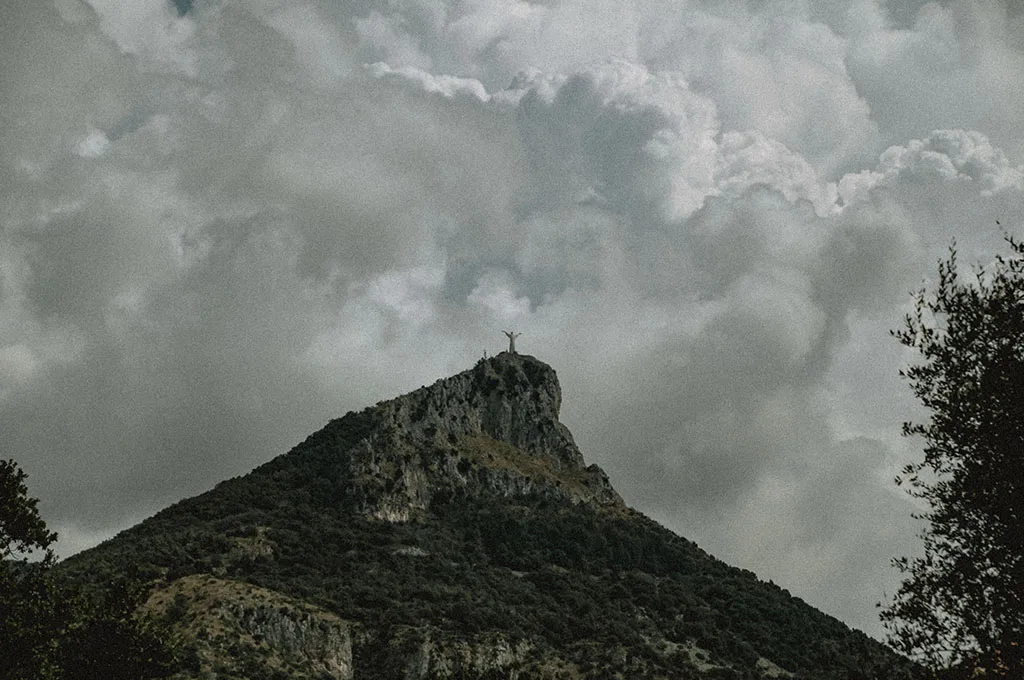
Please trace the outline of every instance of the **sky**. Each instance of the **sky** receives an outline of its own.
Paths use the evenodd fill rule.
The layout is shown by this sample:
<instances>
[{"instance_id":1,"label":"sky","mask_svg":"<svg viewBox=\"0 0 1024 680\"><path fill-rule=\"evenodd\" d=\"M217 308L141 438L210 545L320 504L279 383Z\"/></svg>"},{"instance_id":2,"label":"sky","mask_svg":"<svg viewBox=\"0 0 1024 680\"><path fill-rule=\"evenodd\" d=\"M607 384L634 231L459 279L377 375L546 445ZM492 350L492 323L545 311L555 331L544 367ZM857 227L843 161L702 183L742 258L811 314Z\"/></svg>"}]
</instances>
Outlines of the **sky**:
<instances>
[{"instance_id":1,"label":"sky","mask_svg":"<svg viewBox=\"0 0 1024 680\"><path fill-rule=\"evenodd\" d=\"M883 635L875 606L899 584L889 558L919 551L913 504L892 480L899 467L920 457L922 443L899 436L903 420L925 418L897 373L916 358L890 337L955 238L962 262L986 263L1006 251L1003 232L1024 236L1024 9L1010 1L748 0L40 0L0 5L0 456L19 462L64 556L91 546L169 505L281 454L331 419L455 373L506 347L503 328L520 331L517 348L555 367L563 388L563 417L588 460L602 466L627 502L727 562L747 568L875 637Z\"/></svg>"}]
</instances>

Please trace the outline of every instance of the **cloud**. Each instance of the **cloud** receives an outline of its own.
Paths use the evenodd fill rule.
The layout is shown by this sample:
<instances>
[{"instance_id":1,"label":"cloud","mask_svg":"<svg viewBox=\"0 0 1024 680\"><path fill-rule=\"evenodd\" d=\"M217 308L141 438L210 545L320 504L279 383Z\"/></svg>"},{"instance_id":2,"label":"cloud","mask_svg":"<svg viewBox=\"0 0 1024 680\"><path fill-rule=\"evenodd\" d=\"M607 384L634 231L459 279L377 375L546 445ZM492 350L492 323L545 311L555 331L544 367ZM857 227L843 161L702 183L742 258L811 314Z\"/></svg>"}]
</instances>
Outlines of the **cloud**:
<instances>
[{"instance_id":1,"label":"cloud","mask_svg":"<svg viewBox=\"0 0 1024 680\"><path fill-rule=\"evenodd\" d=\"M717 104L724 128L739 131L755 129L802 155L828 177L851 163L862 162L877 133L870 110L847 71L848 42L830 24L808 16L805 7L777 4L762 12L746 6L730 7L713 3L698 3L686 10L659 16L643 54L644 61L659 68L683 72L695 90L711 98Z\"/></svg>"},{"instance_id":2,"label":"cloud","mask_svg":"<svg viewBox=\"0 0 1024 680\"><path fill-rule=\"evenodd\" d=\"M355 18L355 24L364 40L359 53L365 63L385 62L394 67L412 67L479 79L490 90L504 87L521 71L531 66L546 72L567 72L594 61L617 57L633 61L636 49L639 12L633 5L601 0L594 2L535 3L516 1L490 0L453 4L431 0L422 0L399 5L385 4Z\"/></svg>"},{"instance_id":3,"label":"cloud","mask_svg":"<svg viewBox=\"0 0 1024 680\"><path fill-rule=\"evenodd\" d=\"M370 72L376 77L381 78L393 75L414 81L426 92L442 94L447 97L453 97L463 93L485 102L490 98L482 83L474 79L445 75L437 76L411 66L405 66L395 70L382 61L369 65Z\"/></svg>"},{"instance_id":4,"label":"cloud","mask_svg":"<svg viewBox=\"0 0 1024 680\"><path fill-rule=\"evenodd\" d=\"M628 500L684 535L878 635L874 612L891 555L915 549L908 504L888 486L892 470L917 453L898 436L899 421L915 408L895 375L905 358L886 335L955 234L965 258L991 258L1024 206L1019 111L1006 98L1019 89L1021 18L1007 6L839 1L803 5L574 1L551 4L491 0L463 3L203 2L178 13L167 3L59 0L55 3L7 3L0 13L0 412L6 454L21 461L66 552L83 547L159 508L278 455L332 417L433 381L505 347L502 327L524 332L516 346L551 363L563 377L564 416L589 458L605 467Z\"/></svg>"},{"instance_id":5,"label":"cloud","mask_svg":"<svg viewBox=\"0 0 1024 680\"><path fill-rule=\"evenodd\" d=\"M902 172L933 173L947 180L962 179L978 183L981 195L985 196L1008 189L1024 190L1024 173L1021 166L1012 166L1002 150L994 147L986 136L976 131L952 130L938 130L924 141L912 140L906 148L892 147L881 156L881 171L886 176Z\"/></svg>"},{"instance_id":6,"label":"cloud","mask_svg":"<svg viewBox=\"0 0 1024 680\"><path fill-rule=\"evenodd\" d=\"M907 23L864 27L852 35L847 63L852 77L890 143L921 136L934 129L966 128L984 131L999 146L1019 157L1022 149L1018 132L1022 122L1020 108L1013 103L1022 86L1024 53L1020 51L1021 17L1014 3L929 2L908 4Z\"/></svg>"},{"instance_id":7,"label":"cloud","mask_svg":"<svg viewBox=\"0 0 1024 680\"><path fill-rule=\"evenodd\" d=\"M161 0L143 0L127 6L115 0L85 0L98 17L100 31L114 41L118 49L125 54L140 56L147 69L179 73L188 76L196 76L196 56L189 46L196 27L190 17L179 15L168 3ZM74 12L84 16L81 3L63 2L66 12Z\"/></svg>"}]
</instances>

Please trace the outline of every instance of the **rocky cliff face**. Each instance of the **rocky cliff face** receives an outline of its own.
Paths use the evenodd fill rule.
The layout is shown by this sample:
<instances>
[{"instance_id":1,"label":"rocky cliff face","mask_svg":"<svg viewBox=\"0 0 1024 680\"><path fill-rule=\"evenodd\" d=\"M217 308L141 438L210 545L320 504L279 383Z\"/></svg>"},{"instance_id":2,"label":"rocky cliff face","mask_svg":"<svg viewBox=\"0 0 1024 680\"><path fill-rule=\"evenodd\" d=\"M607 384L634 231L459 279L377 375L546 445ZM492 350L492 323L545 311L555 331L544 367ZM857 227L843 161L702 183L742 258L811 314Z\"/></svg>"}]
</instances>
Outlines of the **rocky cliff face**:
<instances>
[{"instance_id":1,"label":"rocky cliff face","mask_svg":"<svg viewBox=\"0 0 1024 680\"><path fill-rule=\"evenodd\" d=\"M495 493L504 496L536 495L610 507L624 507L604 472L596 465L586 466L570 432L558 419L562 393L554 369L531 356L504 353L478 363L474 368L329 424L324 432L350 430L358 420L366 434L348 443L347 493L357 499L365 515L388 521L407 521L417 511L427 509L434 498L448 498L455 494ZM310 443L316 445L319 434Z\"/></svg>"},{"instance_id":2,"label":"rocky cliff face","mask_svg":"<svg viewBox=\"0 0 1024 680\"><path fill-rule=\"evenodd\" d=\"M351 680L353 676L352 639L349 623L328 612L273 591L243 583L206 576L195 575L179 579L152 593L143 610L146 615L165 622L173 635L181 641L191 660L189 669L176 676L182 678L249 678L256 669L263 674L277 673L282 677L316 680L324 678Z\"/></svg>"},{"instance_id":3,"label":"rocky cliff face","mask_svg":"<svg viewBox=\"0 0 1024 680\"><path fill-rule=\"evenodd\" d=\"M529 641L512 639L499 633L486 633L459 639L435 629L406 627L396 630L376 650L379 667L393 666L402 680L452 680L460 678L516 680L529 678L530 657L535 651Z\"/></svg>"},{"instance_id":4,"label":"rocky cliff face","mask_svg":"<svg viewBox=\"0 0 1024 680\"><path fill-rule=\"evenodd\" d=\"M483 435L508 444L531 456L547 460L556 469L575 469L583 467L583 458L570 433L558 420L561 403L561 390L555 370L532 356L504 353L480 362L473 368L393 400L376 405L381 417L380 427L385 435L400 432L408 440L417 440L418 444L447 445L466 435Z\"/></svg>"}]
</instances>

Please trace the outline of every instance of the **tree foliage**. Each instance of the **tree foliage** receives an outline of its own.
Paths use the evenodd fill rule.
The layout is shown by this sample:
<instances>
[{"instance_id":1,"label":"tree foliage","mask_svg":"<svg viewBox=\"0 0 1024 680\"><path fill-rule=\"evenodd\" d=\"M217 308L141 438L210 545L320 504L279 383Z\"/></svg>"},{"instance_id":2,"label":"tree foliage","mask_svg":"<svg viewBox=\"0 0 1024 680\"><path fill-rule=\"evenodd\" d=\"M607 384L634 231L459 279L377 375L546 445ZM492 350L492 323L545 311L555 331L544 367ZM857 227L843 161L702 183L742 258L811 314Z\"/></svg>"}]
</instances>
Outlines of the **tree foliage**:
<instances>
[{"instance_id":1,"label":"tree foliage","mask_svg":"<svg viewBox=\"0 0 1024 680\"><path fill-rule=\"evenodd\" d=\"M111 584L104 592L88 596L63 582L53 571L55 559L50 547L58 536L48 530L37 509L38 500L30 497L25 483L26 475L12 460L0 460L0 678L7 680L91 680L95 678L133 680L166 677L172 652L150 625L137 619L135 613L144 592L128 581Z\"/></svg>"},{"instance_id":2,"label":"tree foliage","mask_svg":"<svg viewBox=\"0 0 1024 680\"><path fill-rule=\"evenodd\" d=\"M55 641L56 632L63 629L68 618L64 600L48 574L54 560L50 547L56 539L56 534L48 531L37 510L38 499L29 498L25 480L27 476L12 460L0 460L0 678L59 678ZM41 559L30 561L30 557L41 552Z\"/></svg>"},{"instance_id":3,"label":"tree foliage","mask_svg":"<svg viewBox=\"0 0 1024 680\"><path fill-rule=\"evenodd\" d=\"M38 499L28 498L28 491L25 482L27 475L12 460L0 460L0 560L8 560L16 554L24 555L40 550L46 551L56 539L56 534L48 531L37 510Z\"/></svg>"},{"instance_id":4,"label":"tree foliage","mask_svg":"<svg viewBox=\"0 0 1024 680\"><path fill-rule=\"evenodd\" d=\"M1013 255L999 258L988 269L977 267L969 276L959 272L955 245L940 266L936 290L917 294L915 308L894 336L904 345L918 351L922 361L900 372L931 416L927 423L904 423L904 434L924 438L924 460L905 467L897 482L924 503L923 557L894 561L905 577L893 600L881 613L892 643L900 651L921 657L933 667L972 667L1003 677L1024 677L1021 651L1024 640L1024 245L1008 237Z\"/></svg>"}]
</instances>

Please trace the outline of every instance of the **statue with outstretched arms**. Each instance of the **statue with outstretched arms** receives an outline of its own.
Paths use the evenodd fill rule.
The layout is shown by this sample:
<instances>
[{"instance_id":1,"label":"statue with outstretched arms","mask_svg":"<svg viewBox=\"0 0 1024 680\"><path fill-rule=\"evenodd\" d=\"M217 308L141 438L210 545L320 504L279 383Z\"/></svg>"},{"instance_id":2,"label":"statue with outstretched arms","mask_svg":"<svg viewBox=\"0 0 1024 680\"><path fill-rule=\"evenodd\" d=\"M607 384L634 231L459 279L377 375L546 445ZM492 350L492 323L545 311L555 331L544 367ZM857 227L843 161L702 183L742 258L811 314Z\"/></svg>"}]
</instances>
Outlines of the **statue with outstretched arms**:
<instances>
[{"instance_id":1,"label":"statue with outstretched arms","mask_svg":"<svg viewBox=\"0 0 1024 680\"><path fill-rule=\"evenodd\" d=\"M522 333L517 333L512 331L504 330L502 332L508 337L509 341L509 347L508 352L511 354L516 354L515 343L516 338L522 335Z\"/></svg>"}]
</instances>

